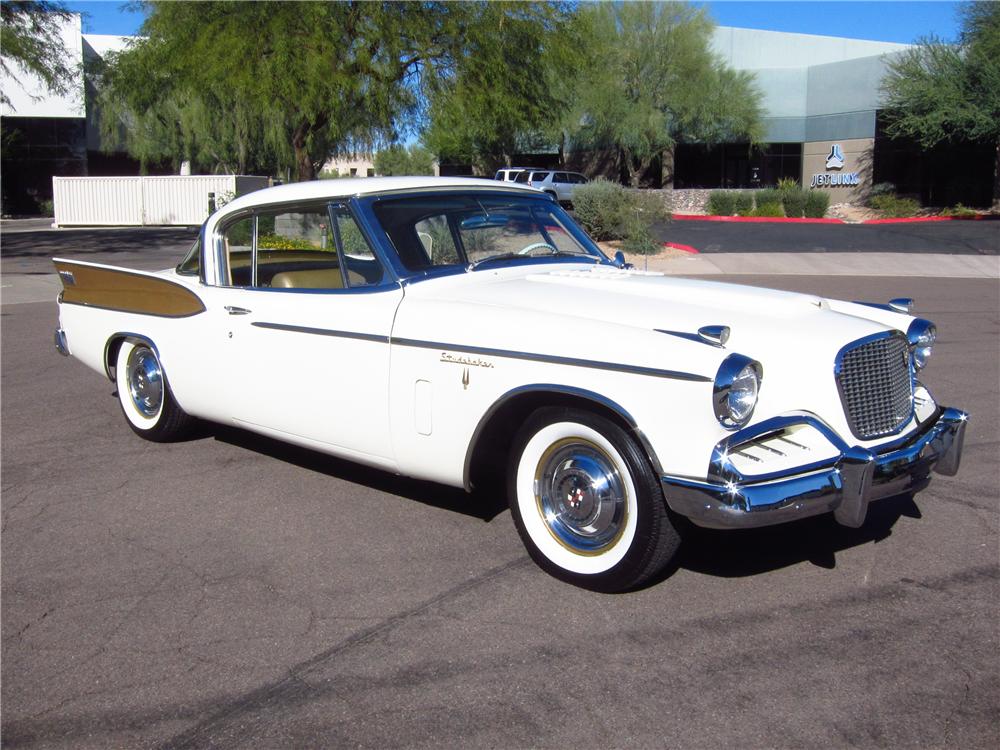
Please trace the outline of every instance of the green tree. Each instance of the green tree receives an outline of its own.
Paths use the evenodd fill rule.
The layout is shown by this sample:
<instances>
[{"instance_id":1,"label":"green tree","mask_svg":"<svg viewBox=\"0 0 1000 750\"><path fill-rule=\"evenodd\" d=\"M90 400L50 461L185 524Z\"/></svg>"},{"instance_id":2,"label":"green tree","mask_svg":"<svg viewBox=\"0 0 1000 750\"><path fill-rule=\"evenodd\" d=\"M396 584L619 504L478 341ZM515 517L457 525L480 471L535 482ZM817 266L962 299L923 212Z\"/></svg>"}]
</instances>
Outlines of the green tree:
<instances>
[{"instance_id":1,"label":"green tree","mask_svg":"<svg viewBox=\"0 0 1000 750\"><path fill-rule=\"evenodd\" d=\"M586 65L574 80L576 106L569 119L571 133L577 145L616 149L634 187L656 157L670 153L678 141L714 143L740 139L756 143L762 135L760 101L752 74L727 68L709 49L713 25L703 9L679 2L651 3L619 2L594 4L582 12L591 14L595 40Z\"/></svg>"},{"instance_id":2,"label":"green tree","mask_svg":"<svg viewBox=\"0 0 1000 750\"><path fill-rule=\"evenodd\" d=\"M44 0L5 0L0 6L0 47L2 54L0 65L5 76L18 79L17 73L35 75L53 95L67 95L71 90L77 68L69 60L70 55L62 40L60 29L71 15L61 4ZM0 90L0 103L8 107L12 106L7 93Z\"/></svg>"},{"instance_id":3,"label":"green tree","mask_svg":"<svg viewBox=\"0 0 1000 750\"><path fill-rule=\"evenodd\" d=\"M429 103L424 143L441 157L471 163L481 171L490 175L496 168L510 164L512 156L556 143L559 139L560 123L571 99L564 81L582 60L584 31L573 4L552 2L488 2L466 7L468 33L461 41L461 50L451 66L442 66L424 79L424 92Z\"/></svg>"},{"instance_id":4,"label":"green tree","mask_svg":"<svg viewBox=\"0 0 1000 750\"><path fill-rule=\"evenodd\" d=\"M430 175L434 174L434 156L432 152L423 146L414 144L407 148L400 145L393 145L376 153L374 157L375 170L378 175L386 176Z\"/></svg>"},{"instance_id":5,"label":"green tree","mask_svg":"<svg viewBox=\"0 0 1000 750\"><path fill-rule=\"evenodd\" d=\"M996 145L993 198L994 208L1000 210L1000 4L991 2L975 2L962 7L962 28L958 44L947 44L936 37L927 38L917 46L888 59L888 72L882 83L888 134L893 137L903 136L913 138L926 148L956 140L984 141Z\"/></svg>"},{"instance_id":6,"label":"green tree","mask_svg":"<svg viewBox=\"0 0 1000 750\"><path fill-rule=\"evenodd\" d=\"M317 169L330 155L354 151L396 137L395 124L416 108L416 80L424 69L450 57L465 31L461 23L465 4L432 3L354 2L327 3L148 2L142 40L115 57L103 75L103 104L119 123L125 124L128 148L136 155L169 154L176 162L183 158L210 159L218 165L269 162L279 169L289 168L299 180L314 179Z\"/></svg>"}]
</instances>

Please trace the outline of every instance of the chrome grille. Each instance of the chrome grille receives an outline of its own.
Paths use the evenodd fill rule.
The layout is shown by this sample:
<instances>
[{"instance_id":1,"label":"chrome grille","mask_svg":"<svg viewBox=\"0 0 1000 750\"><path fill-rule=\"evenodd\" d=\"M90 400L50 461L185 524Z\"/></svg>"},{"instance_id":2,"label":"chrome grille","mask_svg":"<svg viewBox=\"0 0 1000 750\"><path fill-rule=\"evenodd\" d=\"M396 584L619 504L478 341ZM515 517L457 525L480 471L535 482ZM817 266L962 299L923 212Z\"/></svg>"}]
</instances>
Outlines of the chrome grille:
<instances>
[{"instance_id":1,"label":"chrome grille","mask_svg":"<svg viewBox=\"0 0 1000 750\"><path fill-rule=\"evenodd\" d=\"M892 334L847 347L839 353L837 360L837 380L845 412L852 431L859 438L870 439L895 433L909 420L913 410L913 395L908 346L905 336Z\"/></svg>"}]
</instances>

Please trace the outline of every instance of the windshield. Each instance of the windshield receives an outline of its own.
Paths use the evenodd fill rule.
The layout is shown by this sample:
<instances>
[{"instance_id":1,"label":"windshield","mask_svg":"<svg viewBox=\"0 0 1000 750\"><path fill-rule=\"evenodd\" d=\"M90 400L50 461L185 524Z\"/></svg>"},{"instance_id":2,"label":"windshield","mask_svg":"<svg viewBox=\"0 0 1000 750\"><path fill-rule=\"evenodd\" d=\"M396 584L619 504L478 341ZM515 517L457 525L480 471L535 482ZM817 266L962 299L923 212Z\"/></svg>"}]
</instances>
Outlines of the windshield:
<instances>
[{"instance_id":1,"label":"windshield","mask_svg":"<svg viewBox=\"0 0 1000 750\"><path fill-rule=\"evenodd\" d=\"M489 261L515 261L533 258L559 256L599 262L605 258L567 215L553 202L532 196L462 195L425 194L418 196L381 200L372 207L375 215L394 247L403 265L410 271L422 271L438 267L456 266L473 267Z\"/></svg>"}]
</instances>

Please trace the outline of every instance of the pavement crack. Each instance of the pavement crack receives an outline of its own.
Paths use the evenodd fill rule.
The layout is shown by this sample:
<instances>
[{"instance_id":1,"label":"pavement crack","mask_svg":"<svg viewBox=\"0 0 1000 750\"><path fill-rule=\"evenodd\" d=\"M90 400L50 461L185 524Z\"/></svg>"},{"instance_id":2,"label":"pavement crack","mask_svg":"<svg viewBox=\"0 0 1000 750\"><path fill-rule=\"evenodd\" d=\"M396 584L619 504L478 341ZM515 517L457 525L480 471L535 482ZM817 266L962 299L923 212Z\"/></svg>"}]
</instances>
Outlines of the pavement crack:
<instances>
[{"instance_id":1,"label":"pavement crack","mask_svg":"<svg viewBox=\"0 0 1000 750\"><path fill-rule=\"evenodd\" d=\"M276 703L299 699L304 700L311 689L305 678L311 673L341 654L365 644L411 620L490 582L528 563L530 559L525 555L489 569L446 590L416 605L357 632L319 653L289 668L285 676L229 701L213 714L186 731L174 736L161 744L160 748L194 748L209 744L210 737L217 740L222 728L234 721L238 721L241 732L245 733L258 718L262 707Z\"/></svg>"}]
</instances>

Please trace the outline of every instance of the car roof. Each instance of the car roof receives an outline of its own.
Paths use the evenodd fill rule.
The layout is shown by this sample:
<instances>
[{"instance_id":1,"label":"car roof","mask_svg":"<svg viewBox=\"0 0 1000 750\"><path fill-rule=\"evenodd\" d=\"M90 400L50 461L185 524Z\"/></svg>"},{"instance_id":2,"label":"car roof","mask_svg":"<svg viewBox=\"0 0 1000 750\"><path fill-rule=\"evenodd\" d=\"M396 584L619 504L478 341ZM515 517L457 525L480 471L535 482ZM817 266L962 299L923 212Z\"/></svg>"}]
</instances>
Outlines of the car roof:
<instances>
[{"instance_id":1,"label":"car roof","mask_svg":"<svg viewBox=\"0 0 1000 750\"><path fill-rule=\"evenodd\" d=\"M417 177L375 177L332 179L285 184L248 193L228 203L218 214L226 214L245 208L266 204L341 198L407 190L452 188L463 189L502 189L535 192L533 188L519 185L498 185L496 180L482 178L421 176Z\"/></svg>"}]
</instances>

